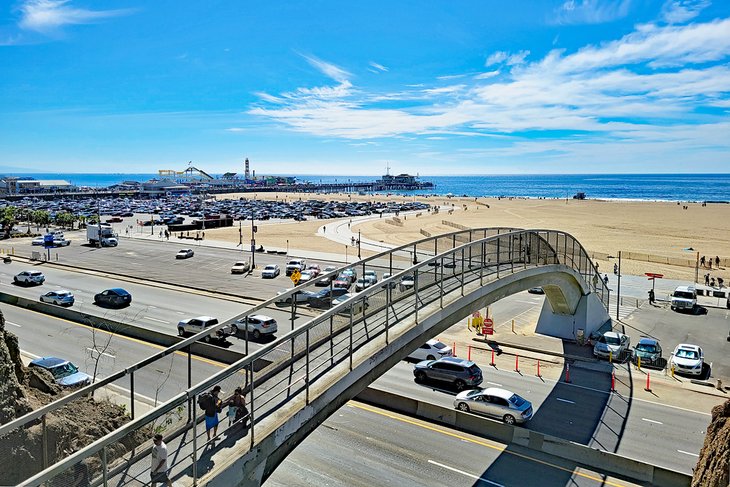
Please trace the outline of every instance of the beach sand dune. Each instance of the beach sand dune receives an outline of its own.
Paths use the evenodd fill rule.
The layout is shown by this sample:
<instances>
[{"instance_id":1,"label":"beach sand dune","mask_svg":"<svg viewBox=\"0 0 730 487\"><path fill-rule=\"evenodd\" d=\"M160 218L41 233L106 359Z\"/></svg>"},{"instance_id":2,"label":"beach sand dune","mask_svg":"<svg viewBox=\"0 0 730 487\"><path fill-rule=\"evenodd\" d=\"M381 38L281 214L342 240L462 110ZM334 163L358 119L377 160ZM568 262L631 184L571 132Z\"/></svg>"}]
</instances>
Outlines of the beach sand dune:
<instances>
[{"instance_id":1,"label":"beach sand dune","mask_svg":"<svg viewBox=\"0 0 730 487\"><path fill-rule=\"evenodd\" d=\"M689 203L557 199L457 198L372 195L272 193L255 194L257 199L293 201L313 199L341 201L419 201L442 207L438 213L420 212L420 216L400 214L395 225L391 216L359 223L353 221L352 230L361 232L363 238L398 245L424 238L424 232L433 235L455 231L459 227L477 228L497 226L562 230L575 236L589 252L594 252L601 271L612 274L614 259L606 259L606 255L617 256L619 251L632 258L622 259L622 271L632 274L651 272L664 273L666 277L693 280L695 273L693 264L697 254L730 260L730 205ZM274 223L258 222L257 244L283 249L289 244L290 249L303 249L344 254L344 244L328 240L319 230L323 225L336 224L331 219L293 223ZM210 230L210 238L238 242L238 228ZM676 262L686 261L685 265L669 265L646 261L642 254L672 259ZM730 273L723 264L720 270L700 269L700 279L707 271L730 282ZM250 224L243 226L244 243L248 244L250 237ZM251 193L217 196L253 198Z\"/></svg>"}]
</instances>

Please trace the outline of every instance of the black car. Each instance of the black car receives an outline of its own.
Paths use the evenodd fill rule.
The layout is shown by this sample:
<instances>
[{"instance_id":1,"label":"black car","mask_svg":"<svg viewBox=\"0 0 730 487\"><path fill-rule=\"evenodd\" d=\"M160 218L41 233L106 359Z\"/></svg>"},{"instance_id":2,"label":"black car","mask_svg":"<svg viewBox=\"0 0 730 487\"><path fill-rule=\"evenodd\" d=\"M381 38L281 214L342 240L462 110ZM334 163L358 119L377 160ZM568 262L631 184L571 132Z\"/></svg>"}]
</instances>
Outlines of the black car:
<instances>
[{"instance_id":1,"label":"black car","mask_svg":"<svg viewBox=\"0 0 730 487\"><path fill-rule=\"evenodd\" d=\"M115 308L121 308L130 305L132 300L131 294L125 290L120 288L114 288L112 289L108 289L99 293L94 296L94 302L96 305Z\"/></svg>"},{"instance_id":2,"label":"black car","mask_svg":"<svg viewBox=\"0 0 730 487\"><path fill-rule=\"evenodd\" d=\"M321 309L330 309L332 300L348 293L348 288L333 288L331 289L325 289L318 292L314 295L310 297L308 303L310 307Z\"/></svg>"}]
</instances>

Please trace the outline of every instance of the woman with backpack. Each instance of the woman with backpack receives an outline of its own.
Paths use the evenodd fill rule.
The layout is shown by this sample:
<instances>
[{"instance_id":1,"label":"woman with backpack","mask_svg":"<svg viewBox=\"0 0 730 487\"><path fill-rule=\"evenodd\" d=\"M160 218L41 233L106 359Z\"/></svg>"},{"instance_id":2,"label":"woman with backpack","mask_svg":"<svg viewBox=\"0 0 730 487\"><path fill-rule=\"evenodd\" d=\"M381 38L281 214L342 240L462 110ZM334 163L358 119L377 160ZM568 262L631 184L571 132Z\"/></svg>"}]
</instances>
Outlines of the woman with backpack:
<instances>
[{"instance_id":1,"label":"woman with backpack","mask_svg":"<svg viewBox=\"0 0 730 487\"><path fill-rule=\"evenodd\" d=\"M249 413L246 407L245 399L241 388L237 387L234 392L234 395L226 403L229 408L229 427L231 422L230 419L232 415L232 422L236 423L242 420L242 424L244 428L246 427ZM233 413L231 416L231 410Z\"/></svg>"},{"instance_id":2,"label":"woman with backpack","mask_svg":"<svg viewBox=\"0 0 730 487\"><path fill-rule=\"evenodd\" d=\"M213 429L213 438L217 437L217 428L219 423L218 414L222 410L223 404L219 396L221 390L221 386L215 385L211 392L202 394L198 397L198 404L205 413L205 421L206 433L208 441L211 442L211 435L210 430Z\"/></svg>"}]
</instances>

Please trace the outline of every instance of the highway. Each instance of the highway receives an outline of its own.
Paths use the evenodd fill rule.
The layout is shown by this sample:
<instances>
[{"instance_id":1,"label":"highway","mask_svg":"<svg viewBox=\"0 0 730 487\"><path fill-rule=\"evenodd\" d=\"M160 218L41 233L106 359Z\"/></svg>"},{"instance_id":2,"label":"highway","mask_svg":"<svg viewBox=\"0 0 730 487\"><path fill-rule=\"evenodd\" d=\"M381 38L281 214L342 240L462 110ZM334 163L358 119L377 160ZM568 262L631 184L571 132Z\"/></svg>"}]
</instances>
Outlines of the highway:
<instances>
[{"instance_id":1,"label":"highway","mask_svg":"<svg viewBox=\"0 0 730 487\"><path fill-rule=\"evenodd\" d=\"M485 378L482 387L500 387L516 392L531 402L535 410L534 418L524 426L530 429L676 470L689 473L696 463L710 419L709 406L722 400L708 396L697 401L697 408L705 404L705 411L672 406L632 397L630 386L618 383L617 394L610 394L610 378L608 374L578 367L571 367L571 384L521 374L508 370L495 370L487 364L481 363ZM453 407L454 392L437 383L417 384L413 377L413 364L401 362L376 381L372 387L447 407ZM641 388L642 384L633 383L634 388ZM678 389L677 394L686 393Z\"/></svg>"},{"instance_id":2,"label":"highway","mask_svg":"<svg viewBox=\"0 0 730 487\"><path fill-rule=\"evenodd\" d=\"M508 446L455 430L392 413L351 401L335 413L316 430L286 458L264 485L268 487L286 487L294 485L305 487L331 486L366 487L374 486L423 487L463 486L467 485L500 487L535 486L564 486L581 487L604 486L617 487L638 485L580 468L568 461L515 446Z\"/></svg>"}]
</instances>

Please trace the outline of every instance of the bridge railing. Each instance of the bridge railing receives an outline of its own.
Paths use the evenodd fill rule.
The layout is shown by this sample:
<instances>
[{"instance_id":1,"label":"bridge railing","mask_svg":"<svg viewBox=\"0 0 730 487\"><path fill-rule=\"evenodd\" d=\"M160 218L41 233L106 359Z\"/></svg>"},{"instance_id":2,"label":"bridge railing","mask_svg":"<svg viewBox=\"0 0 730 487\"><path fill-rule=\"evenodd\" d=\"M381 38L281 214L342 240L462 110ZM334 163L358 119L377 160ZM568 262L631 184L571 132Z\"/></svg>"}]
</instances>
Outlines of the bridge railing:
<instances>
[{"instance_id":1,"label":"bridge railing","mask_svg":"<svg viewBox=\"0 0 730 487\"><path fill-rule=\"evenodd\" d=\"M137 461L148 451L144 446L154 432L163 432L169 439L168 444L176 449L173 471L196 479L205 472L198 470L208 451L196 426L200 421L201 410L196 405L198 395L218 384L227 395L237 387L244 388L250 412L251 427L248 433L251 448L276 418L271 417L285 407L294 411L305 405L339 373L346 373L357 364L357 351L376 339L389 341L393 335L404 331L397 325L406 317L417 321L424 308L453 298L453 293L463 294L473 287L528 268L543 265L564 264L581 274L591 291L607 298L603 282L580 243L564 232L545 230L480 229L459 232L427 239L382 253L349 266L363 272L388 270L391 275L284 335L227 368L180 393L165 403L34 476L21 485L39 485L45 481L56 485L72 485L64 480L84 475L94 479L94 485L137 479L148 480L147 462ZM256 314L260 306L244 313L244 318Z\"/></svg>"}]
</instances>

